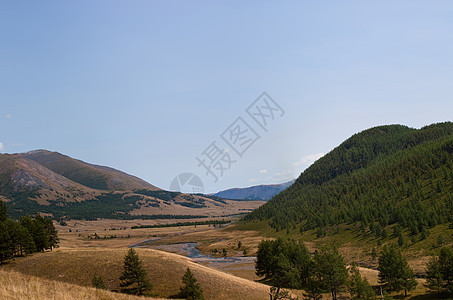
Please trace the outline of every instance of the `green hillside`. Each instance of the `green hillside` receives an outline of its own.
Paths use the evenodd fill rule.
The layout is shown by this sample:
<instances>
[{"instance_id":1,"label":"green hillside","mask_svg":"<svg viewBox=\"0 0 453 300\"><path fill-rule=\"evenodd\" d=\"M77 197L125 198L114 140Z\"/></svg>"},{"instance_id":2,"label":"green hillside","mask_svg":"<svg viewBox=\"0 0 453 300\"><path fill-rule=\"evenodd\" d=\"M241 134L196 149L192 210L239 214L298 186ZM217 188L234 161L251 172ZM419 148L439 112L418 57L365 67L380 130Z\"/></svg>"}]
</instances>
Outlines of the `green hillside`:
<instances>
[{"instance_id":1,"label":"green hillside","mask_svg":"<svg viewBox=\"0 0 453 300\"><path fill-rule=\"evenodd\" d=\"M266 220L276 230L299 228L301 232L312 229L321 230L326 227L346 223L358 223L366 231L369 227L373 232L376 227L382 228L397 223L403 228L408 228L412 234L417 234L437 225L453 221L453 123L447 122L427 126L418 130L399 125L382 126L373 128L354 135L303 172L293 185L276 196L266 204L245 217L242 221L249 222Z\"/></svg>"}]
</instances>

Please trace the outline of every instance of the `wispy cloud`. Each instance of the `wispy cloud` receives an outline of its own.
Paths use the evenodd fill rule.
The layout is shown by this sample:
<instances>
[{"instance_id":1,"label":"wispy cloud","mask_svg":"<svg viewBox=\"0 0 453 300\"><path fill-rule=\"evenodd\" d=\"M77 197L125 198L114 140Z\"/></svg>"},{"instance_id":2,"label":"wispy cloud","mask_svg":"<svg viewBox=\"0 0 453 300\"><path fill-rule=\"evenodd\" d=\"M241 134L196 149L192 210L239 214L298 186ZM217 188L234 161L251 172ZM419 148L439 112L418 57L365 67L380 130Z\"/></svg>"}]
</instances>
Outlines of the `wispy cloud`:
<instances>
[{"instance_id":1,"label":"wispy cloud","mask_svg":"<svg viewBox=\"0 0 453 300\"><path fill-rule=\"evenodd\" d=\"M8 114L6 115L5 116L6 119L11 119L12 117L12 115Z\"/></svg>"},{"instance_id":2,"label":"wispy cloud","mask_svg":"<svg viewBox=\"0 0 453 300\"><path fill-rule=\"evenodd\" d=\"M259 172L263 174L268 172L268 170L264 169L260 170Z\"/></svg>"},{"instance_id":3,"label":"wispy cloud","mask_svg":"<svg viewBox=\"0 0 453 300\"><path fill-rule=\"evenodd\" d=\"M308 164L308 166L312 164L317 160L325 155L324 153L318 153L316 154L310 154L303 157L298 161L293 164L294 167L307 166Z\"/></svg>"},{"instance_id":4,"label":"wispy cloud","mask_svg":"<svg viewBox=\"0 0 453 300\"><path fill-rule=\"evenodd\" d=\"M0 150L1 152L4 148L3 144L4 143L0 142Z\"/></svg>"}]
</instances>

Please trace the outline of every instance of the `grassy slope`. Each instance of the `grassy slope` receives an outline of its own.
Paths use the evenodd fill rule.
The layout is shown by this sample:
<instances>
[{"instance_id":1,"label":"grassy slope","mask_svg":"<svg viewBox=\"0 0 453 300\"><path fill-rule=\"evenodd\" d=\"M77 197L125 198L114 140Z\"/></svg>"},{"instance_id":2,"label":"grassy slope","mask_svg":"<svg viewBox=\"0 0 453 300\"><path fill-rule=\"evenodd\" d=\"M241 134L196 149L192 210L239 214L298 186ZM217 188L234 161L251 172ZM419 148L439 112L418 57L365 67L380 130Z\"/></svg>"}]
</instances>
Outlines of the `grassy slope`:
<instances>
[{"instance_id":1,"label":"grassy slope","mask_svg":"<svg viewBox=\"0 0 453 300\"><path fill-rule=\"evenodd\" d=\"M52 300L112 300L116 299L121 300L126 300L143 299L143 297L134 296L115 293L108 291L96 289L88 287L82 287L78 285L56 281L43 279L38 277L22 274L17 272L0 270L0 299L19 300L45 299ZM154 298L145 298L151 300Z\"/></svg>"},{"instance_id":2,"label":"grassy slope","mask_svg":"<svg viewBox=\"0 0 453 300\"><path fill-rule=\"evenodd\" d=\"M148 271L150 279L154 286L153 291L158 297L169 297L177 294L182 283L180 279L189 265L204 290L207 299L268 299L268 286L237 277L197 264L182 256L155 250L137 249L139 255ZM92 277L96 274L102 275L108 288L116 291L119 287L119 277L122 271L123 258L127 251L126 249L83 249L59 250L51 252L37 254L29 257L18 259L4 268L31 275L43 277L47 279L64 281L85 286L90 286Z\"/></svg>"}]
</instances>

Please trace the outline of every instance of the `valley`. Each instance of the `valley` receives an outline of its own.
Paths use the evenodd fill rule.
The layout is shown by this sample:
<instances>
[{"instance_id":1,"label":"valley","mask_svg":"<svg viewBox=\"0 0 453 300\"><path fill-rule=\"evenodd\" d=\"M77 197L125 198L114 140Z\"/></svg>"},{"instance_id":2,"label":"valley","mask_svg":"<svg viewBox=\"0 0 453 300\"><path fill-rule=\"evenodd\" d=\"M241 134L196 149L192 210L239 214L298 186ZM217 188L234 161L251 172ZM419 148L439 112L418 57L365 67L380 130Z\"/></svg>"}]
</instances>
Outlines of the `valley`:
<instances>
[{"instance_id":1,"label":"valley","mask_svg":"<svg viewBox=\"0 0 453 300\"><path fill-rule=\"evenodd\" d=\"M289 184L268 201L221 198L213 195L186 194L161 190L132 176L107 167L95 166L56 153L41 150L23 154L0 155L0 163L3 167L0 193L10 216L17 218L24 215L38 213L52 218L59 237L59 248L23 257L17 255L1 267L3 271L53 281L90 287L94 277L101 275L108 291L121 291L120 278L123 258L131 247L139 254L153 286L151 297L177 297L182 275L189 266L203 288L206 299L265 299L269 297L271 279L256 274L263 239L277 244L300 240L314 259L329 249L337 250L347 268L357 267L360 273L373 287L375 292L380 291L380 255L388 249L398 249L413 274L413 283L407 296L402 296L401 290L389 291L389 295L406 299L428 299L430 295L426 286L427 266L432 258L453 245L452 206L452 122L431 125L418 130L396 125L377 127L356 134L316 162L301 174L294 184ZM307 287L298 284L282 283L291 296L305 297ZM253 187L240 192L246 194L257 189ZM329 298L326 290L322 290L323 298Z\"/></svg>"}]
</instances>

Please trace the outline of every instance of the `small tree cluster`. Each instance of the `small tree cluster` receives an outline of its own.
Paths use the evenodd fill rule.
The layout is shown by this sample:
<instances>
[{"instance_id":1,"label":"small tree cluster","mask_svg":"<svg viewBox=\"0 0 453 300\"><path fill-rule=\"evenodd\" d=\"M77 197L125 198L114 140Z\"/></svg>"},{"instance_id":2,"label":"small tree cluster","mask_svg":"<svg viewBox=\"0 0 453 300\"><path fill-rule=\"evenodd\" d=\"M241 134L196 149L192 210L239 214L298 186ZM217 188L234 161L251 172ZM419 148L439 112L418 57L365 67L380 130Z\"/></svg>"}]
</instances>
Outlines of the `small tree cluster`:
<instances>
[{"instance_id":1,"label":"small tree cluster","mask_svg":"<svg viewBox=\"0 0 453 300\"><path fill-rule=\"evenodd\" d=\"M4 203L0 200L0 264L9 259L15 256L22 256L36 252L54 248L58 246L59 241L57 233L52 221L50 218L43 218L42 216L38 215L33 219L29 216L21 218L19 222L8 218L6 207Z\"/></svg>"},{"instance_id":2,"label":"small tree cluster","mask_svg":"<svg viewBox=\"0 0 453 300\"><path fill-rule=\"evenodd\" d=\"M322 293L330 293L333 299L337 299L340 293L344 290L348 277L348 272L343 258L338 252L337 248L316 251L312 257L303 242L287 239L278 238L276 241L268 240L263 240L258 246L257 259L255 268L257 276L264 276L264 280L273 286L270 293L271 299L287 299L291 298L289 294L282 289L287 288L305 289L307 297L311 299L321 299ZM368 283L360 281L356 278L352 285L355 293L362 293L363 288L356 285L359 283L363 286Z\"/></svg>"},{"instance_id":3,"label":"small tree cluster","mask_svg":"<svg viewBox=\"0 0 453 300\"><path fill-rule=\"evenodd\" d=\"M427 287L431 290L438 293L446 293L453 296L453 249L445 247L440 249L440 253L438 257L432 257L427 266L426 274L427 276Z\"/></svg>"}]
</instances>

